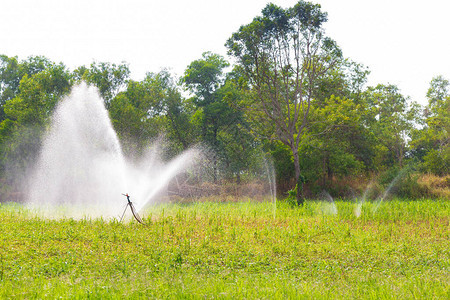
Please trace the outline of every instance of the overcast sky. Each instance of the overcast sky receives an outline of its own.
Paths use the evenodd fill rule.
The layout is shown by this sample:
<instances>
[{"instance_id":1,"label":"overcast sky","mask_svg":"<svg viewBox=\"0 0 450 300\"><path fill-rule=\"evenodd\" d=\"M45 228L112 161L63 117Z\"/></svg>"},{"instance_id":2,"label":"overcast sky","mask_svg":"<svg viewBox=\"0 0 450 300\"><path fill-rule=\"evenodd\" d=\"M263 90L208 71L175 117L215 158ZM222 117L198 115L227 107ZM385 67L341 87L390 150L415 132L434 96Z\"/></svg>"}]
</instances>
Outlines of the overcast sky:
<instances>
[{"instance_id":1,"label":"overcast sky","mask_svg":"<svg viewBox=\"0 0 450 300\"><path fill-rule=\"evenodd\" d=\"M170 68L176 75L181 75L190 62L201 57L204 50L226 55L225 42L241 25L249 23L269 1L263 0L160 0L0 0L0 53L24 59L31 55L43 55L56 62L62 62L72 70L79 65L88 65L95 60L115 63L128 62L133 80L141 80L148 71L157 72L162 68ZM329 20L326 25L326 33L339 44L345 56L368 67L372 72L369 78L369 84L388 83L396 84L404 95L424 104L426 91L433 76L442 75L450 80L450 1L387 0L318 0L312 2L322 4L322 10L328 12ZM272 2L283 7L293 6L297 1L291 0L273 0Z\"/></svg>"}]
</instances>

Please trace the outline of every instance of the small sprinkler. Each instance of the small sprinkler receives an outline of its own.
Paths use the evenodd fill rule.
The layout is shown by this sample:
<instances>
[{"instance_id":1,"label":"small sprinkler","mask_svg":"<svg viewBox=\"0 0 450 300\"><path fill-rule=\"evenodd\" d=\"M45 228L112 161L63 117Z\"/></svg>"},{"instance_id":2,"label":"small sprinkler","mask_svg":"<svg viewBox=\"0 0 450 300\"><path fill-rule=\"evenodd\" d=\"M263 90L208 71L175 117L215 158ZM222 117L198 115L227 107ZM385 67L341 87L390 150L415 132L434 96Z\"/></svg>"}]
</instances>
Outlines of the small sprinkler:
<instances>
[{"instance_id":1,"label":"small sprinkler","mask_svg":"<svg viewBox=\"0 0 450 300\"><path fill-rule=\"evenodd\" d=\"M128 204L127 202L127 204L120 220L121 223L125 214L127 207L130 206L130 208L134 217L139 223L144 224L143 220L141 218L137 212L133 204L130 199L130 197L127 192L127 194L121 194L127 197Z\"/></svg>"}]
</instances>

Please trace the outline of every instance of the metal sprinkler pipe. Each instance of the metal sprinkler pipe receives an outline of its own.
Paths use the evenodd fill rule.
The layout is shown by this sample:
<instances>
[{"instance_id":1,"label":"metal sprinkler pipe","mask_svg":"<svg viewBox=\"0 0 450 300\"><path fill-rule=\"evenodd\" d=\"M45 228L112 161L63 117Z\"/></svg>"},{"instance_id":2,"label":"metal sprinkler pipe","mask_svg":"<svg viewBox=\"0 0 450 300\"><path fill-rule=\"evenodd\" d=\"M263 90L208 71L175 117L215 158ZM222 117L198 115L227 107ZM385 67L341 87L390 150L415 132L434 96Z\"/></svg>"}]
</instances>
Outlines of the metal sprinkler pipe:
<instances>
[{"instance_id":1,"label":"metal sprinkler pipe","mask_svg":"<svg viewBox=\"0 0 450 300\"><path fill-rule=\"evenodd\" d=\"M134 217L139 223L145 225L143 221L137 212L133 204L130 199L130 197L127 192L126 194L121 194L127 197L127 204L120 220L121 223L125 214L126 210L128 207L129 206Z\"/></svg>"}]
</instances>

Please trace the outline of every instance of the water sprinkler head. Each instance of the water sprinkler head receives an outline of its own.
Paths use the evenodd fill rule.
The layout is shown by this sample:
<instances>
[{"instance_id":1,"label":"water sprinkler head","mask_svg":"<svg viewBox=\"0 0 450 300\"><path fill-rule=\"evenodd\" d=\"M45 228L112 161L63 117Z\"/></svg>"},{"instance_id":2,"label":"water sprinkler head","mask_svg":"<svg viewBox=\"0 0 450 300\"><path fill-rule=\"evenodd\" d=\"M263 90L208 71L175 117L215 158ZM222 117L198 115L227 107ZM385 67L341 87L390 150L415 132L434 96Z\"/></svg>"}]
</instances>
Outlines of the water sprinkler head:
<instances>
[{"instance_id":1,"label":"water sprinkler head","mask_svg":"<svg viewBox=\"0 0 450 300\"><path fill-rule=\"evenodd\" d=\"M123 213L120 221L122 221L123 218L125 214L127 207L130 206L131 211L134 217L139 223L144 224L143 220L141 218L137 212L133 204L130 199L130 197L127 192L126 194L121 194L127 197L127 200L128 202Z\"/></svg>"}]
</instances>

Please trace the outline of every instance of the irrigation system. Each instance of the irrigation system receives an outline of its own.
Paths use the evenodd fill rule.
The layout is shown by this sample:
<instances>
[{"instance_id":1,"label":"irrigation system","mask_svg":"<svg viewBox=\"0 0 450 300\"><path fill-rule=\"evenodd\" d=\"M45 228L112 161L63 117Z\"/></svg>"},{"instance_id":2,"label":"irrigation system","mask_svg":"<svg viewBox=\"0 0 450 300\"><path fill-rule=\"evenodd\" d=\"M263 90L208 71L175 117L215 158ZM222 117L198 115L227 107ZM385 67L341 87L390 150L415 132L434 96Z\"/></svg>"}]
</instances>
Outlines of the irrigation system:
<instances>
[{"instance_id":1,"label":"irrigation system","mask_svg":"<svg viewBox=\"0 0 450 300\"><path fill-rule=\"evenodd\" d=\"M124 211L120 220L122 223L123 218L128 207L130 207L132 213L134 217L139 223L144 224L143 220L141 218L137 212L133 204L130 199L130 197L127 192L126 194L121 194L124 195L126 197L128 202L127 203Z\"/></svg>"}]
</instances>

